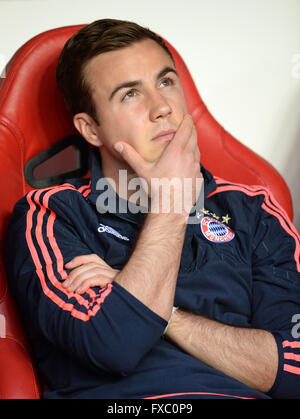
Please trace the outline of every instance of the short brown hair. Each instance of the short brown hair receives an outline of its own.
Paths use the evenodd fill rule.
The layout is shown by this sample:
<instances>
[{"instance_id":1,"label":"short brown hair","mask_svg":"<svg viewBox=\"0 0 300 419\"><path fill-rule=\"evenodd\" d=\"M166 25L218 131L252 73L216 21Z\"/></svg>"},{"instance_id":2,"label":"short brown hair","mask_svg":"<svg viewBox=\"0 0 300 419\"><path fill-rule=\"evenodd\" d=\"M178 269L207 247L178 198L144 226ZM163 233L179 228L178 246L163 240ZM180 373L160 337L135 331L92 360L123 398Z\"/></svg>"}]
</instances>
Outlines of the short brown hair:
<instances>
[{"instance_id":1,"label":"short brown hair","mask_svg":"<svg viewBox=\"0 0 300 419\"><path fill-rule=\"evenodd\" d=\"M99 124L89 85L84 78L84 70L89 61L94 57L102 53L127 47L134 43L148 38L153 40L161 46L169 55L174 63L173 56L161 37L156 34L149 29L132 22L112 19L102 19L85 26L72 36L66 43L59 57L56 73L56 80L63 97L65 103L72 116L81 112L86 112Z\"/></svg>"}]
</instances>

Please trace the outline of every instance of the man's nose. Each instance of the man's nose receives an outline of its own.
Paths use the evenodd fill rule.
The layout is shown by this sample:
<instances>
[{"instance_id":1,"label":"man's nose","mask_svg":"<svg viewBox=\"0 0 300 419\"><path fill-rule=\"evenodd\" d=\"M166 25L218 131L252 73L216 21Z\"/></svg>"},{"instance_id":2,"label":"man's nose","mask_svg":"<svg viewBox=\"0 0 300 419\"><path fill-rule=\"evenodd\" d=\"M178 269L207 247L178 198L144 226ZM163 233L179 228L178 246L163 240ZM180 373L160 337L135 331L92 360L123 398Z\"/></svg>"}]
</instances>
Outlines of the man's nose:
<instances>
[{"instance_id":1,"label":"man's nose","mask_svg":"<svg viewBox=\"0 0 300 419\"><path fill-rule=\"evenodd\" d=\"M154 122L159 119L167 116L172 113L172 109L170 104L166 98L158 92L151 94L150 103L150 120Z\"/></svg>"}]
</instances>

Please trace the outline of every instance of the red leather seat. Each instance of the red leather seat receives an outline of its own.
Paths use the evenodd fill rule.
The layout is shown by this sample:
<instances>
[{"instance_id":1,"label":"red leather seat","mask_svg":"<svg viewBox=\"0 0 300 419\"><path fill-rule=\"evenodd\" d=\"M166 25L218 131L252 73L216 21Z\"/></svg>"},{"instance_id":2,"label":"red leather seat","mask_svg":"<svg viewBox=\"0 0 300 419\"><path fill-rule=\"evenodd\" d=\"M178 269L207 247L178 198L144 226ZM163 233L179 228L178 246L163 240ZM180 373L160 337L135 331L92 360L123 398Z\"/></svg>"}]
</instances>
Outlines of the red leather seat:
<instances>
[{"instance_id":1,"label":"red leather seat","mask_svg":"<svg viewBox=\"0 0 300 419\"><path fill-rule=\"evenodd\" d=\"M35 37L18 50L8 66L7 76L0 90L0 180L1 184L0 215L1 255L3 251L5 233L9 216L16 201L31 189L24 178L24 168L29 159L67 135L76 132L63 104L55 82L55 72L58 56L66 40L76 31L80 29L81 25L58 28L45 32ZM261 184L269 187L291 218L293 214L291 197L285 182L272 166L235 139L212 117L199 95L187 68L177 52L171 47L183 85L189 109L197 128L202 161L205 167L220 177L240 183L251 184ZM7 286L2 260L0 256L0 398L40 398L41 389L36 371L17 311Z\"/></svg>"}]
</instances>

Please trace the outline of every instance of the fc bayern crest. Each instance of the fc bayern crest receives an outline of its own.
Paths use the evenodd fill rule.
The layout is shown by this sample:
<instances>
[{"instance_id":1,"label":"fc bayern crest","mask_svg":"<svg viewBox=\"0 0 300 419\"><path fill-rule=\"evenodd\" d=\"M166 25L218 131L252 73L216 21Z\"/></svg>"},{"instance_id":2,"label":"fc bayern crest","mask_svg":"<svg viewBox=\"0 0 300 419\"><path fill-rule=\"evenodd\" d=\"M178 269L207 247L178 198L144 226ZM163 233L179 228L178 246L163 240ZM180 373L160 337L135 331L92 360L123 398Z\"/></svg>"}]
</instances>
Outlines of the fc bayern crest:
<instances>
[{"instance_id":1,"label":"fc bayern crest","mask_svg":"<svg viewBox=\"0 0 300 419\"><path fill-rule=\"evenodd\" d=\"M210 241L216 243L223 243L231 241L234 238L235 234L229 227L211 217L202 217L201 224L201 230L204 236Z\"/></svg>"}]
</instances>

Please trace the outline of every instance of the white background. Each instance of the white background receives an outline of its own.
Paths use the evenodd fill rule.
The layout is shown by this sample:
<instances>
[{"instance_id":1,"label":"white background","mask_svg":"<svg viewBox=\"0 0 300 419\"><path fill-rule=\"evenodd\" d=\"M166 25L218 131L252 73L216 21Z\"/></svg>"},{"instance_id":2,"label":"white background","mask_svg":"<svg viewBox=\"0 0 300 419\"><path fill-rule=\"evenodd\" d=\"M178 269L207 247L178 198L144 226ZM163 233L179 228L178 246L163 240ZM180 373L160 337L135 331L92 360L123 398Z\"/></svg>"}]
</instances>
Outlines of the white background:
<instances>
[{"instance_id":1,"label":"white background","mask_svg":"<svg viewBox=\"0 0 300 419\"><path fill-rule=\"evenodd\" d=\"M187 64L201 95L209 110L222 126L243 143L268 160L283 176L291 189L294 205L294 223L300 230L300 33L300 0L117 0L0 0L0 72L16 50L26 41L40 32L60 26L88 23L100 18L112 18L132 20L159 33L175 46Z\"/></svg>"}]
</instances>

